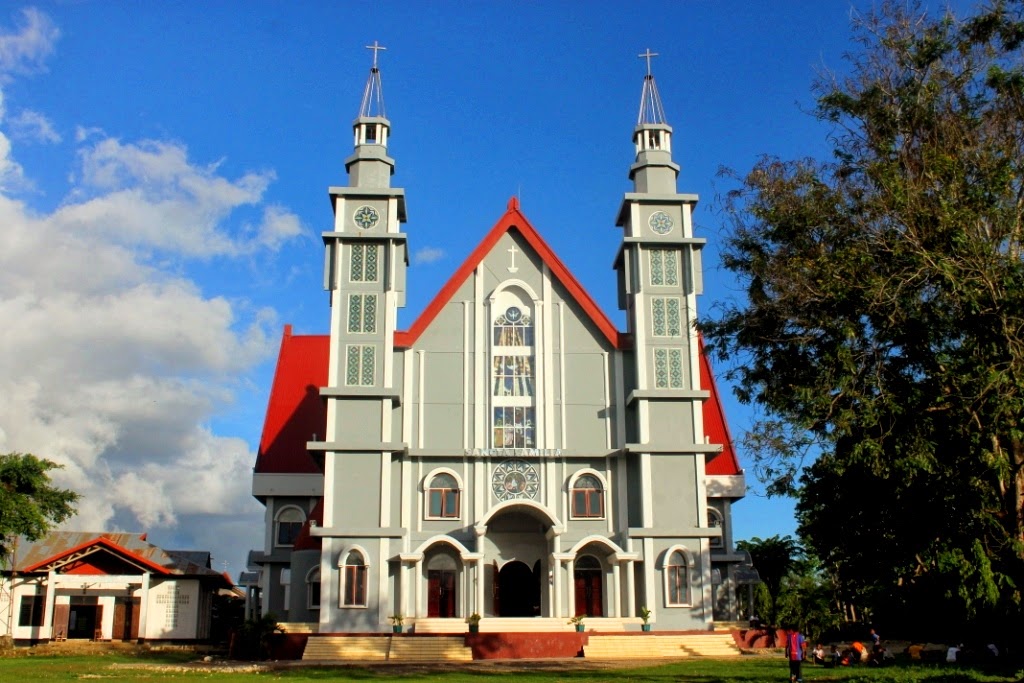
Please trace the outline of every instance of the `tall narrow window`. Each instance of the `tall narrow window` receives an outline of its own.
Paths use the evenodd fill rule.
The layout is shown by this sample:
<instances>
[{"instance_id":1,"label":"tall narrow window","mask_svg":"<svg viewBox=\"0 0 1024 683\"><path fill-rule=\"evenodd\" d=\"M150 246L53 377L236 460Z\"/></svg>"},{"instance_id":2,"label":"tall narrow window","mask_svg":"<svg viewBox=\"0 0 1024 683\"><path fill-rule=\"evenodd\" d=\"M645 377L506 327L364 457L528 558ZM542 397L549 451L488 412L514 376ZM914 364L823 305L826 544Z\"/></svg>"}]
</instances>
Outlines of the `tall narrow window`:
<instances>
[{"instance_id":1,"label":"tall narrow window","mask_svg":"<svg viewBox=\"0 0 1024 683\"><path fill-rule=\"evenodd\" d=\"M349 302L348 333L376 333L377 296L373 294L350 294L348 298Z\"/></svg>"},{"instance_id":2,"label":"tall narrow window","mask_svg":"<svg viewBox=\"0 0 1024 683\"><path fill-rule=\"evenodd\" d=\"M281 546L289 546L293 545L295 540L298 536L305 521L305 515L298 507L287 507L279 512L276 521L276 545Z\"/></svg>"},{"instance_id":3,"label":"tall narrow window","mask_svg":"<svg viewBox=\"0 0 1024 683\"><path fill-rule=\"evenodd\" d=\"M24 627L28 626L35 627L42 626L43 622L44 604L44 596L40 595L29 595L21 597L18 625Z\"/></svg>"},{"instance_id":4,"label":"tall narrow window","mask_svg":"<svg viewBox=\"0 0 1024 683\"><path fill-rule=\"evenodd\" d=\"M317 567L309 571L306 578L307 590L307 608L312 609L320 609L321 585L321 580L320 569Z\"/></svg>"},{"instance_id":5,"label":"tall narrow window","mask_svg":"<svg viewBox=\"0 0 1024 683\"><path fill-rule=\"evenodd\" d=\"M351 282L378 282L379 245L374 244L353 244L351 248L350 276Z\"/></svg>"},{"instance_id":6,"label":"tall narrow window","mask_svg":"<svg viewBox=\"0 0 1024 683\"><path fill-rule=\"evenodd\" d=\"M456 480L451 474L443 473L435 476L431 479L428 491L428 517L437 518L459 518L460 491Z\"/></svg>"},{"instance_id":7,"label":"tall narrow window","mask_svg":"<svg viewBox=\"0 0 1024 683\"><path fill-rule=\"evenodd\" d=\"M724 524L722 515L716 508L708 507L707 509L708 527L722 529L723 536L714 536L709 539L709 545L713 548L720 548L724 547Z\"/></svg>"},{"instance_id":8,"label":"tall narrow window","mask_svg":"<svg viewBox=\"0 0 1024 683\"><path fill-rule=\"evenodd\" d=\"M535 407L534 327L530 315L517 305L507 305L494 319L492 329L492 406L493 448L536 448L535 419Z\"/></svg>"},{"instance_id":9,"label":"tall narrow window","mask_svg":"<svg viewBox=\"0 0 1024 683\"><path fill-rule=\"evenodd\" d=\"M366 606L367 568L362 554L357 550L352 550L346 556L341 574L342 586L341 585L342 607L357 607Z\"/></svg>"},{"instance_id":10,"label":"tall narrow window","mask_svg":"<svg viewBox=\"0 0 1024 683\"><path fill-rule=\"evenodd\" d=\"M656 348L654 352L655 364L655 387L659 389L683 389L683 373L682 350L678 348Z\"/></svg>"},{"instance_id":11,"label":"tall narrow window","mask_svg":"<svg viewBox=\"0 0 1024 683\"><path fill-rule=\"evenodd\" d=\"M688 565L685 555L680 551L676 550L671 553L665 566L666 584L666 598L669 606L680 606L689 604L688 585Z\"/></svg>"},{"instance_id":12,"label":"tall narrow window","mask_svg":"<svg viewBox=\"0 0 1024 683\"><path fill-rule=\"evenodd\" d=\"M604 516L604 492L600 481L594 475L584 475L577 478L574 482L571 490L572 512L572 518L600 518Z\"/></svg>"}]
</instances>

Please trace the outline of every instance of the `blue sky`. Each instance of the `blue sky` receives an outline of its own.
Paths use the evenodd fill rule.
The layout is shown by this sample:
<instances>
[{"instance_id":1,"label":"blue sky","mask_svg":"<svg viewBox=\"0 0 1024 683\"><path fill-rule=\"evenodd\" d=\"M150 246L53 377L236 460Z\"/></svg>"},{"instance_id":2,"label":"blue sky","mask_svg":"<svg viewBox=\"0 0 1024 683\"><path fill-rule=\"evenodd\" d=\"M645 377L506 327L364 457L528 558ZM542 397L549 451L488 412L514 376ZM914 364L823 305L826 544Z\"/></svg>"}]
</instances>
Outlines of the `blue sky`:
<instances>
[{"instance_id":1,"label":"blue sky","mask_svg":"<svg viewBox=\"0 0 1024 683\"><path fill-rule=\"evenodd\" d=\"M405 329L518 194L524 213L621 329L611 265L621 236L613 223L627 180L645 61L636 57L648 47L659 54L652 66L674 135L680 191L701 195L695 227L708 241L702 313L740 294L730 274L717 267L724 222L718 197L733 186L718 169L747 170L765 152L785 158L827 155L827 129L812 118L811 82L827 70L844 70L851 16L870 3L837 0L754 2L278 2L130 3L63 0L0 9L0 326L0 451L30 451L65 464L57 480L85 494L80 513L67 528L143 530L164 547L212 549L219 567L237 577L247 548L260 547L261 509L248 492L282 325L290 322L298 333L325 333L329 313L322 285L322 232L332 225L326 187L346 184L343 161L351 152L351 132L376 41L388 48L379 59L397 169L392 183L407 191L411 258L408 303L398 322ZM791 503L759 497L754 490L735 510L736 538L795 533ZM733 434L739 437L752 417L721 385Z\"/></svg>"}]
</instances>

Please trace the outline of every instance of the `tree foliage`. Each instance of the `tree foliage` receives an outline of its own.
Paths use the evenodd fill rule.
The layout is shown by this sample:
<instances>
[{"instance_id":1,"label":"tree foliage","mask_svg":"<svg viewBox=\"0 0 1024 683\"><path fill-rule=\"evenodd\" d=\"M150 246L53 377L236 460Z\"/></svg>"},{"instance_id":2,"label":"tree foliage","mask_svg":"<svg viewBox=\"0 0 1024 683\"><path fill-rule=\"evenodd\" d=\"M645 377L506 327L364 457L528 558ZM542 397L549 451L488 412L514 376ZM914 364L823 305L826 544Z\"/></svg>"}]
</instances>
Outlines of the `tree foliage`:
<instances>
[{"instance_id":1,"label":"tree foliage","mask_svg":"<svg viewBox=\"0 0 1024 683\"><path fill-rule=\"evenodd\" d=\"M757 570L768 597L766 605L759 604L758 608L763 619L772 624L777 624L776 606L783 580L797 563L803 552L798 543L789 536L780 537L776 535L765 539L755 537L737 542L736 549L750 553L753 565Z\"/></svg>"},{"instance_id":2,"label":"tree foliage","mask_svg":"<svg viewBox=\"0 0 1024 683\"><path fill-rule=\"evenodd\" d=\"M966 621L1018 609L1024 573L1024 267L1024 50L1024 2L1005 0L961 21L950 14L932 18L901 3L888 4L859 22L847 77L825 77L817 84L817 117L832 126L830 161L762 159L727 199L726 213L732 222L723 262L746 287L746 301L726 308L716 320L701 323L706 340L722 359L731 359L740 399L761 409L761 417L744 440L770 493L796 494L801 537L850 600L876 607L910 607L919 619L926 604L945 611L948 619Z\"/></svg>"},{"instance_id":3,"label":"tree foliage","mask_svg":"<svg viewBox=\"0 0 1024 683\"><path fill-rule=\"evenodd\" d=\"M75 492L53 487L48 472L61 466L55 463L29 454L9 453L0 455L0 561L7 557L10 537L22 535L31 540L36 540L46 535L52 524L58 524L74 514L74 505L79 497Z\"/></svg>"}]
</instances>

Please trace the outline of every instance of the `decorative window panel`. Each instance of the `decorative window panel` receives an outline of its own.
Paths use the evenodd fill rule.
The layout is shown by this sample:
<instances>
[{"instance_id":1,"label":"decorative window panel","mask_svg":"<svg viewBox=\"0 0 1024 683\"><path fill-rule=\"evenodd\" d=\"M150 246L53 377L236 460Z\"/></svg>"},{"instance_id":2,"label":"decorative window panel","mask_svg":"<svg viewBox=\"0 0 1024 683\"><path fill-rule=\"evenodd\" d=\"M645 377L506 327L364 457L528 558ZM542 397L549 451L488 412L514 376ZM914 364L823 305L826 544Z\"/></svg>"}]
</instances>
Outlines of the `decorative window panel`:
<instances>
[{"instance_id":1,"label":"decorative window panel","mask_svg":"<svg viewBox=\"0 0 1024 683\"><path fill-rule=\"evenodd\" d=\"M377 294L349 294L348 333L376 333L376 320Z\"/></svg>"},{"instance_id":2,"label":"decorative window panel","mask_svg":"<svg viewBox=\"0 0 1024 683\"><path fill-rule=\"evenodd\" d=\"M679 264L678 251L671 249L652 249L650 253L650 272L651 284L657 286L679 286Z\"/></svg>"},{"instance_id":3,"label":"decorative window panel","mask_svg":"<svg viewBox=\"0 0 1024 683\"><path fill-rule=\"evenodd\" d=\"M351 260L350 264L351 282L378 282L379 246L372 244L353 244L351 248Z\"/></svg>"},{"instance_id":4,"label":"decorative window panel","mask_svg":"<svg viewBox=\"0 0 1024 683\"><path fill-rule=\"evenodd\" d=\"M682 333L680 302L678 298L670 297L652 297L652 323L654 336L661 337L680 337Z\"/></svg>"},{"instance_id":5,"label":"decorative window panel","mask_svg":"<svg viewBox=\"0 0 1024 683\"><path fill-rule=\"evenodd\" d=\"M532 367L532 358L528 356L500 355L493 358L493 396L521 396L532 397L534 393L534 373Z\"/></svg>"},{"instance_id":6,"label":"decorative window panel","mask_svg":"<svg viewBox=\"0 0 1024 683\"><path fill-rule=\"evenodd\" d=\"M375 351L373 345L348 345L346 351L346 386L373 386L375 370Z\"/></svg>"},{"instance_id":7,"label":"decorative window panel","mask_svg":"<svg viewBox=\"0 0 1024 683\"><path fill-rule=\"evenodd\" d=\"M662 389L684 389L683 378L683 357L682 350L678 348L656 348L654 352L655 368L655 388Z\"/></svg>"}]
</instances>

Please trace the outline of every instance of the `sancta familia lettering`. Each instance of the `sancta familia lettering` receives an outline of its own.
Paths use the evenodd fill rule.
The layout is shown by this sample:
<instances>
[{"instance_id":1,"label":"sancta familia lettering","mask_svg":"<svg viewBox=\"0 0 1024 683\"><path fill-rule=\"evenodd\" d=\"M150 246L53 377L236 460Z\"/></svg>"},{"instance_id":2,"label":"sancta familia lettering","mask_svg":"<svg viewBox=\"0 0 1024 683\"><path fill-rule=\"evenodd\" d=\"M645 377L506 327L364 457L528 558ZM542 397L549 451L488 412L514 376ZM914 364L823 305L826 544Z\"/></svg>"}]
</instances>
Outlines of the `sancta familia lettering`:
<instances>
[{"instance_id":1,"label":"sancta familia lettering","mask_svg":"<svg viewBox=\"0 0 1024 683\"><path fill-rule=\"evenodd\" d=\"M562 449L513 448L475 448L473 449L465 449L464 455L468 457L500 457L504 458L517 457L535 457L539 458L554 457L561 457Z\"/></svg>"}]
</instances>

